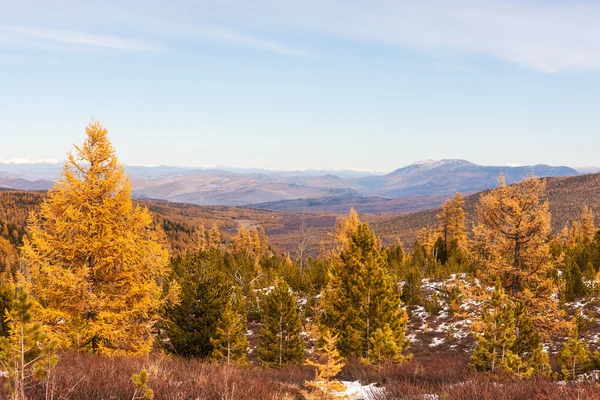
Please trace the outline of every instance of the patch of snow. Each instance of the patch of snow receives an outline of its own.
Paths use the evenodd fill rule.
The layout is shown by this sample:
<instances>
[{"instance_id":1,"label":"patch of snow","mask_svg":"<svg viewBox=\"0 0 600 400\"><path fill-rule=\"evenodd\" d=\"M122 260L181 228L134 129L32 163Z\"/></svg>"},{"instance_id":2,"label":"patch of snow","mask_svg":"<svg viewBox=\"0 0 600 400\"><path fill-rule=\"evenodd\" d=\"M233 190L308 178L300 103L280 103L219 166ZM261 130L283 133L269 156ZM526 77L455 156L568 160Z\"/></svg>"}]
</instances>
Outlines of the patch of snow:
<instances>
[{"instance_id":1,"label":"patch of snow","mask_svg":"<svg viewBox=\"0 0 600 400\"><path fill-rule=\"evenodd\" d=\"M353 400L366 400L375 398L376 396L383 395L384 389L379 387L375 386L375 384L363 385L358 381L353 382L347 381L340 382L347 388L342 392L337 392L338 397L345 396L345 398Z\"/></svg>"},{"instance_id":2,"label":"patch of snow","mask_svg":"<svg viewBox=\"0 0 600 400\"><path fill-rule=\"evenodd\" d=\"M432 342L429 345L429 347L436 347L444 343L446 338L434 337Z\"/></svg>"}]
</instances>

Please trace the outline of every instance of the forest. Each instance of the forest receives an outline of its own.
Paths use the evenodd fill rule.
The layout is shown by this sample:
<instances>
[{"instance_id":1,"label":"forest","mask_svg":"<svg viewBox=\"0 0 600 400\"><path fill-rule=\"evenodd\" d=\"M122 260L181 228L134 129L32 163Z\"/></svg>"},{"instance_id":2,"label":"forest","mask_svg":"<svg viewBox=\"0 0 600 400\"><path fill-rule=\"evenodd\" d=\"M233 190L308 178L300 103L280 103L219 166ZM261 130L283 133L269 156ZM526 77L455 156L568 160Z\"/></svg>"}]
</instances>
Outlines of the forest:
<instances>
[{"instance_id":1,"label":"forest","mask_svg":"<svg viewBox=\"0 0 600 400\"><path fill-rule=\"evenodd\" d=\"M550 180L532 176L509 186L500 175L496 189L464 197L459 192L437 209L409 216L366 218L352 210L325 232L324 217L297 215L286 246L274 245L265 229L281 229L275 212L256 210L238 220L264 218L265 224L230 223L231 209L208 209L198 216L183 205L131 200L131 185L101 122L89 123L84 142L69 154L60 179L49 192L0 192L0 399L418 399L567 399L600 398L597 381L600 364L599 284L600 280L600 231L596 221L597 199L590 187L598 182L597 176ZM572 196L572 185L583 188Z\"/></svg>"}]
</instances>

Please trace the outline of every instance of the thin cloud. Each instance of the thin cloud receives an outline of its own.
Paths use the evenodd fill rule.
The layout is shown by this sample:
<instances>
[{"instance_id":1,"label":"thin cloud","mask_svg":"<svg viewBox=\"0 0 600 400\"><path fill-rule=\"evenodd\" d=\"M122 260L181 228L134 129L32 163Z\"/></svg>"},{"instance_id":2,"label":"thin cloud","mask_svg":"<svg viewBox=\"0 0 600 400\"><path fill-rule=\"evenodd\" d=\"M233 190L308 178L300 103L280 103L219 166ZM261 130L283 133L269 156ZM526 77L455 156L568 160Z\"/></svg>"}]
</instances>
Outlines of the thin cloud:
<instances>
[{"instance_id":1,"label":"thin cloud","mask_svg":"<svg viewBox=\"0 0 600 400\"><path fill-rule=\"evenodd\" d=\"M156 36L167 39L174 40L182 40L192 42L208 42L219 43L232 46L255 49L283 55L302 57L310 57L314 55L314 51L307 49L287 44L280 41L262 38L231 27L199 23L187 24L181 21L177 23L152 17L128 16L127 23L133 24L139 29L141 28Z\"/></svg>"},{"instance_id":2,"label":"thin cloud","mask_svg":"<svg viewBox=\"0 0 600 400\"><path fill-rule=\"evenodd\" d=\"M0 32L4 32L38 39L43 41L58 42L67 44L107 48L111 49L137 52L150 51L161 51L165 49L161 45L134 40L126 39L120 37L105 35L93 34L81 31L67 30L61 30L35 27L6 25L0 24Z\"/></svg>"},{"instance_id":3,"label":"thin cloud","mask_svg":"<svg viewBox=\"0 0 600 400\"><path fill-rule=\"evenodd\" d=\"M192 35L199 39L205 38L205 39L244 47L257 49L285 55L293 56L308 57L313 55L312 51L275 41L264 39L243 33L234 29L205 25L200 25L187 28L187 35Z\"/></svg>"},{"instance_id":4,"label":"thin cloud","mask_svg":"<svg viewBox=\"0 0 600 400\"><path fill-rule=\"evenodd\" d=\"M363 42L381 43L423 52L444 54L450 51L457 53L489 56L534 70L550 73L572 70L600 70L600 43L597 39L600 35L600 3L579 1L498 1L460 0L449 2L422 0L418 2L379 0L306 0L301 2L286 0L264 0L250 8L238 0L226 2L207 0L210 4L233 22L307 31Z\"/></svg>"}]
</instances>

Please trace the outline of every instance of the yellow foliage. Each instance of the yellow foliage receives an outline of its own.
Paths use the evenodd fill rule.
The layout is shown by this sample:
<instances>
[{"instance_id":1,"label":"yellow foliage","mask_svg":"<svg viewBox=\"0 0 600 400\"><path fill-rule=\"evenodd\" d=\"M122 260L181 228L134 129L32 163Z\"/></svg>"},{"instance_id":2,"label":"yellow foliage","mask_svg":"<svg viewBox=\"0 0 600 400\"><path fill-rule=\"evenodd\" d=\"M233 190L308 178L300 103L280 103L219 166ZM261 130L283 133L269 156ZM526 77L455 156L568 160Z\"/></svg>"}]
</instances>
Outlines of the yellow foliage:
<instances>
[{"instance_id":1,"label":"yellow foliage","mask_svg":"<svg viewBox=\"0 0 600 400\"><path fill-rule=\"evenodd\" d=\"M75 146L75 153L69 154L60 178L43 203L39 212L31 214L29 220L30 239L25 241L22 252L27 272L33 280L33 292L41 304L41 316L54 335L61 340L64 347L85 348L109 355L122 354L144 354L150 352L153 340L153 327L158 317L158 311L164 301L162 284L168 274L168 252L163 243L164 237L153 226L151 214L146 208L131 205L131 185L116 157L114 150L107 136L108 132L100 123L93 121L86 128L87 137L82 147Z\"/></svg>"},{"instance_id":2,"label":"yellow foliage","mask_svg":"<svg viewBox=\"0 0 600 400\"><path fill-rule=\"evenodd\" d=\"M464 198L461 193L456 193L453 199L448 199L443 205L440 213L436 215L437 218L440 224L440 233L447 249L450 243L454 242L458 249L465 251L467 250L467 236L465 228L465 216L464 207L465 203Z\"/></svg>"},{"instance_id":3,"label":"yellow foliage","mask_svg":"<svg viewBox=\"0 0 600 400\"><path fill-rule=\"evenodd\" d=\"M548 274L552 268L549 241L551 230L550 221L549 204L545 197L545 182L535 177L530 177L519 183L507 186L502 175L499 180L499 187L482 196L478 208L479 223L474 227L475 245L481 258L481 265L479 277L485 286L492 286L498 280L506 292L508 297L517 304L522 303L535 324L547 337L552 330L558 328L564 312L558 308L558 302L554 299L559 289L554 281Z\"/></svg>"},{"instance_id":4,"label":"yellow foliage","mask_svg":"<svg viewBox=\"0 0 600 400\"><path fill-rule=\"evenodd\" d=\"M336 393L343 390L346 387L338 381L334 379L344 366L344 362L337 349L338 335L333 335L329 329L325 329L321 337L323 344L319 347L319 351L321 358L321 362L315 362L311 360L307 360L304 364L315 367L315 379L312 381L307 381L306 385L315 389L317 393L315 398L322 399L336 399L343 398Z\"/></svg>"}]
</instances>

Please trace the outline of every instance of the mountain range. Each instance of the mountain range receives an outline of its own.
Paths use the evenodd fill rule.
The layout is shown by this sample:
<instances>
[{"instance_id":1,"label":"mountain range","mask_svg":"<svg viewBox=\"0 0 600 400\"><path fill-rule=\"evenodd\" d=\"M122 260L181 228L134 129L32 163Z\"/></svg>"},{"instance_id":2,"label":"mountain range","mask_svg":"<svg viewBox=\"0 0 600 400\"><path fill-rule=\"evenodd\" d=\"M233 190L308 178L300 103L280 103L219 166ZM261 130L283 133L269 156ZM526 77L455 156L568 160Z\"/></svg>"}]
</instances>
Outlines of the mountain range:
<instances>
[{"instance_id":1,"label":"mountain range","mask_svg":"<svg viewBox=\"0 0 600 400\"><path fill-rule=\"evenodd\" d=\"M518 182L531 173L541 177L563 177L581 174L571 167L542 165L524 166L483 166L459 159L421 161L385 174L364 173L353 171L289 171L202 169L161 166L157 167L125 166L126 172L131 176L134 197L142 199L156 199L203 205L252 206L264 209L293 212L303 211L317 212L346 213L352 206L360 212L374 213L415 211L438 206L449 196L457 192L468 194L496 186L498 177L502 172L508 183ZM61 164L14 164L0 163L0 187L31 190L44 190L50 188L60 172Z\"/></svg>"}]
</instances>

